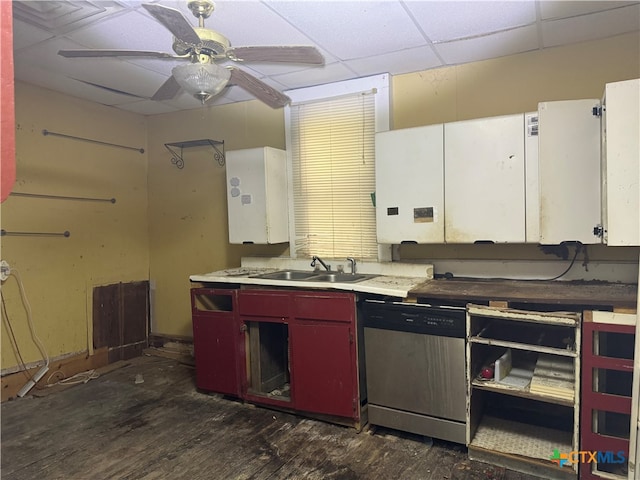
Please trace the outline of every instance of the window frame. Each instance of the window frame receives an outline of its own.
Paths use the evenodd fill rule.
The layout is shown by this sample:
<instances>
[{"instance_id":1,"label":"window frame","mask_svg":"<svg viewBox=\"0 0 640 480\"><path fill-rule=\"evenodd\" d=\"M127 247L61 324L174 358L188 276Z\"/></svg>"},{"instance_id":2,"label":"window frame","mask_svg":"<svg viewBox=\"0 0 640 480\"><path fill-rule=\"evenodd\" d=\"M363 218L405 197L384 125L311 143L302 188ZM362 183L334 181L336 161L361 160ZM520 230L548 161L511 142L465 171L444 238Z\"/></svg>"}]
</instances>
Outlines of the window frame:
<instances>
[{"instance_id":1,"label":"window frame","mask_svg":"<svg viewBox=\"0 0 640 480\"><path fill-rule=\"evenodd\" d=\"M375 134L390 130L391 116L390 112L391 104L390 76L386 73L377 75L321 85L291 90L285 92L291 99L292 105L329 100L344 96L367 92L374 92ZM291 258L298 258L295 249L295 212L293 194L293 169L291 125L291 106L284 106L285 136L287 160L289 227L289 250ZM391 245L378 245L378 261L391 261Z\"/></svg>"}]
</instances>

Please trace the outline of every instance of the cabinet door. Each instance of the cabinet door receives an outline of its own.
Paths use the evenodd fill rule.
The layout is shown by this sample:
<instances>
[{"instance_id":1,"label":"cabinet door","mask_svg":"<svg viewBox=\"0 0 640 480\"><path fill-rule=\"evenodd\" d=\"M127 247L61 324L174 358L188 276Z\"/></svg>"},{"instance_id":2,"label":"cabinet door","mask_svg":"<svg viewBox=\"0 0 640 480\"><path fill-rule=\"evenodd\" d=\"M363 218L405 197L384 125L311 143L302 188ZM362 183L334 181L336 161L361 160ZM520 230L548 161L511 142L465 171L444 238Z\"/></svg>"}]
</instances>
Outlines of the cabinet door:
<instances>
[{"instance_id":1,"label":"cabinet door","mask_svg":"<svg viewBox=\"0 0 640 480\"><path fill-rule=\"evenodd\" d=\"M450 243L471 243L482 241L523 243L525 239L525 165L524 114L518 114L449 123L444 125L445 227L445 242Z\"/></svg>"},{"instance_id":2,"label":"cabinet door","mask_svg":"<svg viewBox=\"0 0 640 480\"><path fill-rule=\"evenodd\" d=\"M290 327L291 333L292 393L296 410L353 418L357 418L358 407L355 344L354 333L350 324L333 322L297 320Z\"/></svg>"},{"instance_id":3,"label":"cabinet door","mask_svg":"<svg viewBox=\"0 0 640 480\"><path fill-rule=\"evenodd\" d=\"M226 152L227 193L229 230L229 242L237 244L248 243L262 244L288 242L288 224L286 155L285 151L267 147Z\"/></svg>"},{"instance_id":4,"label":"cabinet door","mask_svg":"<svg viewBox=\"0 0 640 480\"><path fill-rule=\"evenodd\" d=\"M377 238L379 243L388 244L399 244L405 241L420 243L444 243L444 233L443 124L383 132L376 134L376 208Z\"/></svg>"},{"instance_id":5,"label":"cabinet door","mask_svg":"<svg viewBox=\"0 0 640 480\"><path fill-rule=\"evenodd\" d=\"M601 224L600 163L600 118L593 114L593 108L599 106L600 102L596 99L549 102L539 103L539 177L540 199L540 244L558 244L564 241L578 241L586 244L600 243L600 239L593 233L594 227Z\"/></svg>"},{"instance_id":6,"label":"cabinet door","mask_svg":"<svg viewBox=\"0 0 640 480\"><path fill-rule=\"evenodd\" d=\"M208 289L193 289L191 293L192 297L193 342L196 367L196 384L198 388L208 391L238 396L241 394L239 364L243 349L244 339L236 313L236 291L219 291Z\"/></svg>"},{"instance_id":7,"label":"cabinet door","mask_svg":"<svg viewBox=\"0 0 640 480\"><path fill-rule=\"evenodd\" d=\"M640 141L638 137L640 130L640 79L611 83L606 85L602 122L604 136L603 161L603 222L606 244L612 246L640 246L640 217L637 212L640 201L640 189L639 185L640 171L639 163L640 155Z\"/></svg>"}]
</instances>

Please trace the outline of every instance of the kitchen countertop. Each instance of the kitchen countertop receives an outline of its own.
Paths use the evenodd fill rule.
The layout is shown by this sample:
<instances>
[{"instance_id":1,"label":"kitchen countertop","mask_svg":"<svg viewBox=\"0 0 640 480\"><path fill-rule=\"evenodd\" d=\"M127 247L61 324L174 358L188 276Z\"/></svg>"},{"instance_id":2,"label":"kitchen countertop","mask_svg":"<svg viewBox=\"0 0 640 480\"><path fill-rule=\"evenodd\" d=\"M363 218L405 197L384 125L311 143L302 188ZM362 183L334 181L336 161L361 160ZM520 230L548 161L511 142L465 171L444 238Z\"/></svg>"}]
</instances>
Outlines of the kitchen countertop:
<instances>
[{"instance_id":1,"label":"kitchen countertop","mask_svg":"<svg viewBox=\"0 0 640 480\"><path fill-rule=\"evenodd\" d=\"M244 285L253 285L277 287L315 288L326 290L337 290L376 294L395 297L404 298L408 296L410 290L425 282L425 277L409 277L385 275L381 275L360 281L343 283L337 282L328 283L324 281L290 280L279 280L260 278L254 276L279 270L280 269L268 268L253 268L242 267L229 269L202 274L190 275L191 282L210 283L228 283Z\"/></svg>"},{"instance_id":2,"label":"kitchen countertop","mask_svg":"<svg viewBox=\"0 0 640 480\"><path fill-rule=\"evenodd\" d=\"M464 301L468 303L492 301L505 301L515 303L566 305L605 306L615 308L624 308L635 309L638 295L638 285L595 281L536 281L470 278L430 279L411 289L410 296L428 299L443 299Z\"/></svg>"}]
</instances>

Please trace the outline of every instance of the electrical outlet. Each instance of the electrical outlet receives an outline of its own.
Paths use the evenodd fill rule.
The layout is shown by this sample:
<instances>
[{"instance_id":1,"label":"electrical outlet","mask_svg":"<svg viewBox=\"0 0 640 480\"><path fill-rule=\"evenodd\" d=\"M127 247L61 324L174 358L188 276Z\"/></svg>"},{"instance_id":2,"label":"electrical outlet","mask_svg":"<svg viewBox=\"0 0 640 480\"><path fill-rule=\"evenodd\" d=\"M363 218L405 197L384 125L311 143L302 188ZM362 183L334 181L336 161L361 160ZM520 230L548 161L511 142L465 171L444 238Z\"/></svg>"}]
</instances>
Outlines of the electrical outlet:
<instances>
[{"instance_id":1,"label":"electrical outlet","mask_svg":"<svg viewBox=\"0 0 640 480\"><path fill-rule=\"evenodd\" d=\"M8 262L4 260L3 260L1 261L0 262L0 281L6 281L11 271Z\"/></svg>"}]
</instances>

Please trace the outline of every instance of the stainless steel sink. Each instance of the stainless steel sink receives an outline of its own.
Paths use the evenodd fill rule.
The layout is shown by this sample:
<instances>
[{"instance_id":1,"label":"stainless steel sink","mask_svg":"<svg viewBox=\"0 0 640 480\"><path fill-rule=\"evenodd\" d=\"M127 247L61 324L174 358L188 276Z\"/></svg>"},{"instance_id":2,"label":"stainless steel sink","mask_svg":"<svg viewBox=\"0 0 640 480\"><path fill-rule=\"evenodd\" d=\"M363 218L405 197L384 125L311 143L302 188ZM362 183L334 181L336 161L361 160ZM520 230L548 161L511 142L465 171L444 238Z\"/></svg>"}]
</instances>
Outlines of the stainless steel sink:
<instances>
[{"instance_id":1,"label":"stainless steel sink","mask_svg":"<svg viewBox=\"0 0 640 480\"><path fill-rule=\"evenodd\" d=\"M279 280L305 280L315 276L319 273L314 272L291 270L280 270L278 271L272 272L255 276L255 278L261 278Z\"/></svg>"},{"instance_id":2,"label":"stainless steel sink","mask_svg":"<svg viewBox=\"0 0 640 480\"><path fill-rule=\"evenodd\" d=\"M347 283L356 282L371 278L376 275L359 274L337 273L329 272L321 273L316 276L309 279L309 280L314 281L318 281L336 283Z\"/></svg>"},{"instance_id":3,"label":"stainless steel sink","mask_svg":"<svg viewBox=\"0 0 640 480\"><path fill-rule=\"evenodd\" d=\"M253 276L255 278L259 278L275 280L311 281L316 282L341 283L349 283L356 282L375 277L377 275L363 274L353 274L334 272L327 272L288 270L279 270L277 271Z\"/></svg>"}]
</instances>

